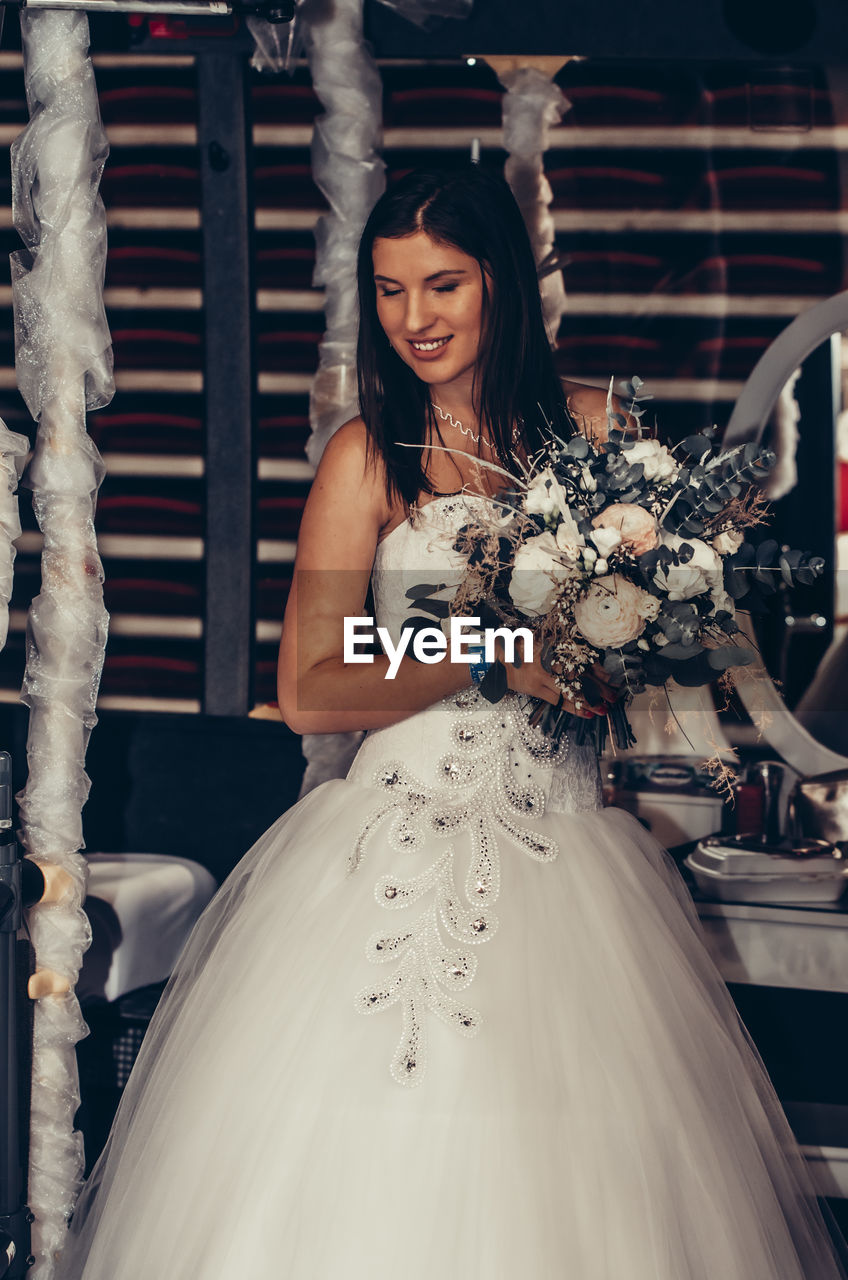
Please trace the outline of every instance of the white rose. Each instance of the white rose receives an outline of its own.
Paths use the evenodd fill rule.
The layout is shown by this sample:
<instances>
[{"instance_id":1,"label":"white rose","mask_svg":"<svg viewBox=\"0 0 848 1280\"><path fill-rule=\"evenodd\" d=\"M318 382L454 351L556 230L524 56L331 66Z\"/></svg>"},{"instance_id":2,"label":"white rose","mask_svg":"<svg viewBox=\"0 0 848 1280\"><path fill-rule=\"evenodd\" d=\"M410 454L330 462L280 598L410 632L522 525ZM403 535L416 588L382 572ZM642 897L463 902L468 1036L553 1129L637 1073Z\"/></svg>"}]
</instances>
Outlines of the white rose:
<instances>
[{"instance_id":1,"label":"white rose","mask_svg":"<svg viewBox=\"0 0 848 1280\"><path fill-rule=\"evenodd\" d=\"M686 564L662 566L655 571L654 581L671 601L684 601L713 590L723 590L723 573L720 557L710 545L696 538L687 538L665 532L662 536L662 543L677 552L684 543L693 549L693 556Z\"/></svg>"},{"instance_id":2,"label":"white rose","mask_svg":"<svg viewBox=\"0 0 848 1280\"><path fill-rule=\"evenodd\" d=\"M524 501L524 509L529 514L541 514L547 518L569 515L566 492L554 476L550 467L546 467L529 485Z\"/></svg>"},{"instance_id":3,"label":"white rose","mask_svg":"<svg viewBox=\"0 0 848 1280\"><path fill-rule=\"evenodd\" d=\"M559 577L565 576L562 569L558 547L553 534L547 532L529 539L518 548L514 561L509 590L512 599L517 608L527 615L542 615L547 613L553 605L556 594L555 572L559 569Z\"/></svg>"},{"instance_id":4,"label":"white rose","mask_svg":"<svg viewBox=\"0 0 848 1280\"><path fill-rule=\"evenodd\" d=\"M602 526L594 529L589 536L596 548L600 557L608 558L610 552L619 546L622 540L621 533L616 528Z\"/></svg>"},{"instance_id":5,"label":"white rose","mask_svg":"<svg viewBox=\"0 0 848 1280\"><path fill-rule=\"evenodd\" d=\"M662 445L656 439L643 439L635 442L632 447L623 451L623 456L632 464L642 463L644 468L644 476L646 480L666 480L675 477L680 467L666 446Z\"/></svg>"},{"instance_id":6,"label":"white rose","mask_svg":"<svg viewBox=\"0 0 848 1280\"><path fill-rule=\"evenodd\" d=\"M608 571L609 566L607 560L599 558L596 562L594 568L594 573L599 576L605 575Z\"/></svg>"},{"instance_id":7,"label":"white rose","mask_svg":"<svg viewBox=\"0 0 848 1280\"><path fill-rule=\"evenodd\" d=\"M738 550L744 540L744 535L738 531L733 529L729 529L721 532L714 537L711 541L711 545L718 554L723 556L735 554Z\"/></svg>"}]
</instances>

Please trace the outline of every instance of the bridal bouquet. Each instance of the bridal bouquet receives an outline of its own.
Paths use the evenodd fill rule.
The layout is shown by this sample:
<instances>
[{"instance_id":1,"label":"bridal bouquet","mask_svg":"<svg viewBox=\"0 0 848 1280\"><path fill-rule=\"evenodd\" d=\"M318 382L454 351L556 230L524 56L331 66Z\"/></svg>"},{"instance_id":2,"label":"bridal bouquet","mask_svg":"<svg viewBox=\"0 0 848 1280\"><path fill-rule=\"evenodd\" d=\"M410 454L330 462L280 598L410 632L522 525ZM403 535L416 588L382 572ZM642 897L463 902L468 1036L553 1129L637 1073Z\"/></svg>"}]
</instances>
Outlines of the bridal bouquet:
<instances>
[{"instance_id":1,"label":"bridal bouquet","mask_svg":"<svg viewBox=\"0 0 848 1280\"><path fill-rule=\"evenodd\" d=\"M519 479L502 470L510 483L491 499L490 510L461 527L454 547L468 558L465 574L451 604L431 598L437 589L423 585L408 592L414 605L436 616L477 616L483 628L527 626L541 649L541 662L576 709L601 705L604 697L592 674L598 668L623 695L605 717L583 718L539 699L532 702L531 721L555 739L565 732L583 742L592 734L602 749L608 724L617 746L625 748L635 742L624 709L628 696L673 679L685 686L703 685L754 658L752 650L737 640L736 604L761 609L760 597L776 590L777 583L808 584L823 571L824 561L766 539L755 546L747 540L748 530L764 522L767 508L759 486L776 460L772 451L753 443L723 451L713 428L689 437L671 449L644 434L628 432L626 418L613 407L611 382L607 406L607 439L593 440L579 434L565 441L552 432L544 448L523 465ZM480 684L481 693L495 703L507 691L506 670L498 660L489 668ZM623 383L631 417L639 424L645 410L640 378Z\"/></svg>"}]
</instances>

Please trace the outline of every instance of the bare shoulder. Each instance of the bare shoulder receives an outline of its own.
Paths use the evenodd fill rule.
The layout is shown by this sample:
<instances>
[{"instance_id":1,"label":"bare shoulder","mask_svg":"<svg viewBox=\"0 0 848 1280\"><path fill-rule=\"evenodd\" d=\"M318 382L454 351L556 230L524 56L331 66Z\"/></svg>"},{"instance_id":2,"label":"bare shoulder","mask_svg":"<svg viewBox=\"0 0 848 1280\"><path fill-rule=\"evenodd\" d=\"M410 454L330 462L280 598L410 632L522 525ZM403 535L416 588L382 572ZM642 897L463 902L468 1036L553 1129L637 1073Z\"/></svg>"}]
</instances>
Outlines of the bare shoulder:
<instances>
[{"instance_id":1,"label":"bare shoulder","mask_svg":"<svg viewBox=\"0 0 848 1280\"><path fill-rule=\"evenodd\" d=\"M335 431L325 447L312 488L329 485L343 486L347 492L361 491L361 496L372 505L376 504L382 510L386 508L385 493L385 466L379 455L368 457L368 431L362 417L355 417L345 423Z\"/></svg>"},{"instance_id":2,"label":"bare shoulder","mask_svg":"<svg viewBox=\"0 0 848 1280\"><path fill-rule=\"evenodd\" d=\"M367 472L367 454L368 434L366 426L362 418L358 416L349 420L337 429L327 442L319 466L319 475L322 469L343 470L349 472L352 478L358 477L360 481L365 481Z\"/></svg>"},{"instance_id":3,"label":"bare shoulder","mask_svg":"<svg viewBox=\"0 0 848 1280\"><path fill-rule=\"evenodd\" d=\"M606 388L599 388L563 379L563 387L566 393L568 406L583 434L606 436L608 392ZM614 395L612 403L615 411L624 414L629 427L636 429L637 421L625 410L620 398Z\"/></svg>"},{"instance_id":4,"label":"bare shoulder","mask_svg":"<svg viewBox=\"0 0 848 1280\"><path fill-rule=\"evenodd\" d=\"M326 445L307 500L298 537L298 568L371 563L378 533L385 520L386 507L384 468L381 460L367 457L368 432L363 420L357 416L337 429Z\"/></svg>"}]
</instances>

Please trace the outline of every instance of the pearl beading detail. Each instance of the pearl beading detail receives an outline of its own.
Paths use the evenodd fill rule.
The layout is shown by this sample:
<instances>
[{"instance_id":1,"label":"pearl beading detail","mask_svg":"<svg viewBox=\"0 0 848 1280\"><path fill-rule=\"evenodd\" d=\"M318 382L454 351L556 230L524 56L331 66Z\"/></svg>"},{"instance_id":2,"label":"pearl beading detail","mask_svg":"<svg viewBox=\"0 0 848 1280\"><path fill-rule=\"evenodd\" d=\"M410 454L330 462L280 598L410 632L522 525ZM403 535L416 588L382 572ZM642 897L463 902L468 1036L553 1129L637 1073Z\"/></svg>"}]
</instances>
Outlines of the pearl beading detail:
<instances>
[{"instance_id":1,"label":"pearl beading detail","mask_svg":"<svg viewBox=\"0 0 848 1280\"><path fill-rule=\"evenodd\" d=\"M479 716L487 705L474 688L444 700L454 714L448 729L449 750L436 762L437 784L423 783L401 760L389 759L373 772L370 784L390 797L369 816L357 836L348 862L351 874L359 868L375 831L389 819L387 835L390 846L400 854L426 848L429 840L469 833L471 857L462 895L456 887L454 844L448 843L430 866L417 876L385 875L375 885L375 900L386 910L406 909L432 893L432 900L414 922L401 929L381 929L368 939L365 956L374 963L397 962L395 972L386 982L368 985L356 994L355 1005L362 1014L373 1014L400 1002L402 1013L402 1033L390 1063L391 1076L402 1086L415 1086L423 1077L427 1059L427 1032L424 1010L429 1010L461 1034L474 1037L484 1021L479 1011L455 999L453 993L465 989L476 975L477 959L470 949L493 938L499 923L492 908L501 891L499 835L506 835L518 849L538 862L552 862L559 854L558 843L525 823L545 813L546 792L534 777L534 766L547 770L563 763L568 753L567 740L555 747L529 723L512 695Z\"/></svg>"}]
</instances>

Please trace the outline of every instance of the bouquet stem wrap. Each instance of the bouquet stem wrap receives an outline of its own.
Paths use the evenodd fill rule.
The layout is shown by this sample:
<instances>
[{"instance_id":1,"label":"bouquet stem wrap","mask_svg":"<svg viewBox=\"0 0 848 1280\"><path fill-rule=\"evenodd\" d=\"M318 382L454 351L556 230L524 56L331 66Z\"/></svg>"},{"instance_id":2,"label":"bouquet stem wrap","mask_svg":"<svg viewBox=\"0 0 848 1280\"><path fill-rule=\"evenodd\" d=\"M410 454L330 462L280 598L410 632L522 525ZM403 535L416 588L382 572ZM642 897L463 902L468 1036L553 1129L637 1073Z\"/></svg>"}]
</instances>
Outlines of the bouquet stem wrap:
<instances>
[{"instance_id":1,"label":"bouquet stem wrap","mask_svg":"<svg viewBox=\"0 0 848 1280\"><path fill-rule=\"evenodd\" d=\"M25 11L21 16L29 123L12 147L14 223L26 247L12 256L18 385L39 428L27 479L42 535L42 589L30 608L22 701L30 707L27 786L19 798L22 844L33 859L61 866L70 874L74 888L61 902L33 907L27 915L38 969L48 969L71 984L68 993L43 997L35 1006L29 1186L29 1203L34 1213L32 1280L51 1280L83 1174L82 1136L72 1129L79 1093L74 1044L87 1033L73 989L91 933L82 906L86 880L81 813L90 786L83 767L103 661L108 618L103 605L102 572L93 525L95 496L103 474L102 462L86 431L86 411L107 404L114 392L110 338L102 299L107 223L97 188L108 151L88 49L88 22L84 12Z\"/></svg>"}]
</instances>

